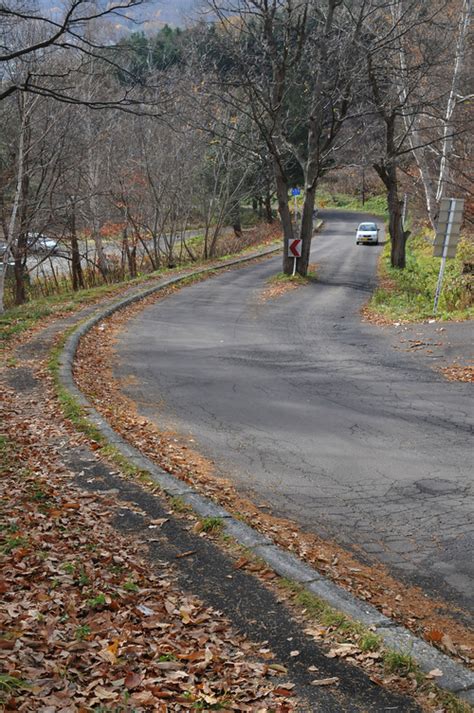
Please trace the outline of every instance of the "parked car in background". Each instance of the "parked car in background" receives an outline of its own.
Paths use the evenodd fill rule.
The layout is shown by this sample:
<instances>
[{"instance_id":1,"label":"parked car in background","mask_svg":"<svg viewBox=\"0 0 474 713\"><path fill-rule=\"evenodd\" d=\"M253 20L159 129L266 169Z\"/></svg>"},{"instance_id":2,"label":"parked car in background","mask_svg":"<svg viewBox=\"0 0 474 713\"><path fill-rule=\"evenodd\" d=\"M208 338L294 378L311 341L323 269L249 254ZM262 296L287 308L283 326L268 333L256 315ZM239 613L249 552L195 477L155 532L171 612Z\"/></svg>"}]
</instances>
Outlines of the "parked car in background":
<instances>
[{"instance_id":1,"label":"parked car in background","mask_svg":"<svg viewBox=\"0 0 474 713\"><path fill-rule=\"evenodd\" d=\"M7 245L6 241L0 240L0 261L2 261L6 252L7 252ZM9 263L10 264L14 264L14 261L10 251L9 259L8 257Z\"/></svg>"},{"instance_id":2,"label":"parked car in background","mask_svg":"<svg viewBox=\"0 0 474 713\"><path fill-rule=\"evenodd\" d=\"M7 251L7 244L4 240L0 240L0 270L4 269L3 268L3 263L5 254ZM15 263L11 253L10 254L6 264L7 268L13 266Z\"/></svg>"},{"instance_id":3,"label":"parked car in background","mask_svg":"<svg viewBox=\"0 0 474 713\"><path fill-rule=\"evenodd\" d=\"M356 244L378 244L379 228L376 223L370 222L365 222L358 225L356 233Z\"/></svg>"},{"instance_id":4,"label":"parked car in background","mask_svg":"<svg viewBox=\"0 0 474 713\"><path fill-rule=\"evenodd\" d=\"M28 247L34 252L38 252L56 254L59 250L59 243L56 239L48 237L42 234L35 232L29 232L27 237L28 239Z\"/></svg>"}]
</instances>

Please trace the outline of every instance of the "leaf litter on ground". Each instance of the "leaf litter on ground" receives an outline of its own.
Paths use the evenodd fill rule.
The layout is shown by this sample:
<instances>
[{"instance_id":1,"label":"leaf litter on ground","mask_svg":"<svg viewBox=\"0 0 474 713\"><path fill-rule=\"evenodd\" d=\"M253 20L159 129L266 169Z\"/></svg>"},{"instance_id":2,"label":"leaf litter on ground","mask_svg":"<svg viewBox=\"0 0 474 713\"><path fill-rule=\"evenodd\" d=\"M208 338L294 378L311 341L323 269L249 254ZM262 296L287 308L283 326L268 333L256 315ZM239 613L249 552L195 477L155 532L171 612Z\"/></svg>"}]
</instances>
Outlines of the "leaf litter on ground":
<instances>
[{"instance_id":1,"label":"leaf litter on ground","mask_svg":"<svg viewBox=\"0 0 474 713\"><path fill-rule=\"evenodd\" d=\"M83 492L73 484L70 471L62 463L58 447L51 447L51 437L57 438L60 427L52 425L46 412L44 418L25 419L24 397L5 389L1 415L4 429L0 486L2 491L0 549L2 564L0 587L4 603L1 619L0 658L3 674L0 678L0 702L5 711L70 711L107 710L166 711L215 708L240 711L293 710L291 686L285 689L281 671L258 658L258 647L237 637L223 616L177 586L172 565L163 563L155 570L142 558L138 544L117 534L109 520L117 505L113 498Z\"/></svg>"}]
</instances>

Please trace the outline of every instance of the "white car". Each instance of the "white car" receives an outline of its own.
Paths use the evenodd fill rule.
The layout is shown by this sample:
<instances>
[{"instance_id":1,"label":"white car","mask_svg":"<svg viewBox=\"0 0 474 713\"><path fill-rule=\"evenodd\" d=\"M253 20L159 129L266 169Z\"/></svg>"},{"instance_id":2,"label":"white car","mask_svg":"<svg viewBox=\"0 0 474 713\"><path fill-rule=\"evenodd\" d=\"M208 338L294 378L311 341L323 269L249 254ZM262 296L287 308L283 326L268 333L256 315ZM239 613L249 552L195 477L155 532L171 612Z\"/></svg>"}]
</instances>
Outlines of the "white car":
<instances>
[{"instance_id":1,"label":"white car","mask_svg":"<svg viewBox=\"0 0 474 713\"><path fill-rule=\"evenodd\" d=\"M356 244L358 245L362 243L378 245L379 228L376 223L368 222L364 222L359 225L356 232Z\"/></svg>"},{"instance_id":2,"label":"white car","mask_svg":"<svg viewBox=\"0 0 474 713\"><path fill-rule=\"evenodd\" d=\"M0 273L3 268L3 264L4 256L7 251L7 243L3 241L0 241ZM12 266L16 263L15 262L10 252L8 259L6 262L7 266Z\"/></svg>"},{"instance_id":3,"label":"white car","mask_svg":"<svg viewBox=\"0 0 474 713\"><path fill-rule=\"evenodd\" d=\"M29 232L27 236L28 244L29 248L34 252L44 252L53 254L57 253L59 248L59 244L57 240L35 232Z\"/></svg>"}]
</instances>

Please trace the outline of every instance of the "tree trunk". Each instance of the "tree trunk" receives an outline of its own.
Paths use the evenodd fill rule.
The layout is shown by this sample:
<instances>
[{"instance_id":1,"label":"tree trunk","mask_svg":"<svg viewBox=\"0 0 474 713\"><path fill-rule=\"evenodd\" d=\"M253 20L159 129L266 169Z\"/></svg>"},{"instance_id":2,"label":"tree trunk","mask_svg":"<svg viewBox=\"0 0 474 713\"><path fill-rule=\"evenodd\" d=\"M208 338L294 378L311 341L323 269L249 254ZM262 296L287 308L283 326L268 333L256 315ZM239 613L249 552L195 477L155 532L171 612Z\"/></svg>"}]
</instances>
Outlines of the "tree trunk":
<instances>
[{"instance_id":1,"label":"tree trunk","mask_svg":"<svg viewBox=\"0 0 474 713\"><path fill-rule=\"evenodd\" d=\"M283 232L283 272L286 274L291 274L293 269L293 259L288 256L288 247L290 242L294 237L294 232L288 200L288 185L286 180L282 173L277 160L275 160L275 174L278 206Z\"/></svg>"},{"instance_id":2,"label":"tree trunk","mask_svg":"<svg viewBox=\"0 0 474 713\"><path fill-rule=\"evenodd\" d=\"M4 296L5 288L6 272L8 268L8 263L4 256L0 265L0 314L3 314L4 310ZM7 252L4 253L7 255Z\"/></svg>"},{"instance_id":3,"label":"tree trunk","mask_svg":"<svg viewBox=\"0 0 474 713\"><path fill-rule=\"evenodd\" d=\"M19 235L14 251L14 266L15 294L14 301L15 305L20 305L25 303L27 298L26 292L27 276L25 273L27 245L27 235L22 231Z\"/></svg>"},{"instance_id":4,"label":"tree trunk","mask_svg":"<svg viewBox=\"0 0 474 713\"><path fill-rule=\"evenodd\" d=\"M133 280L136 278L138 273L136 256L137 250L137 246L138 245L134 244L128 253L129 267L130 276Z\"/></svg>"},{"instance_id":5,"label":"tree trunk","mask_svg":"<svg viewBox=\"0 0 474 713\"><path fill-rule=\"evenodd\" d=\"M216 253L217 246L217 242L219 237L222 225L221 226L221 221L218 217L218 221L212 232L211 239L208 248L208 257L211 258L215 257Z\"/></svg>"},{"instance_id":6,"label":"tree trunk","mask_svg":"<svg viewBox=\"0 0 474 713\"><path fill-rule=\"evenodd\" d=\"M296 271L303 276L307 275L308 270L313 230L313 216L316 191L316 186L306 191L304 200L300 232L300 237L302 241L302 252L301 257L297 259Z\"/></svg>"},{"instance_id":7,"label":"tree trunk","mask_svg":"<svg viewBox=\"0 0 474 713\"><path fill-rule=\"evenodd\" d=\"M384 177L381 176L387 190L387 202L389 214L389 230L391 241L391 266L400 269L404 269L406 265L406 242L410 234L410 231L405 231L403 227L403 201L399 198L398 189L398 181L395 165L390 165L384 172Z\"/></svg>"},{"instance_id":8,"label":"tree trunk","mask_svg":"<svg viewBox=\"0 0 474 713\"><path fill-rule=\"evenodd\" d=\"M272 195L270 189L267 189L265 196L265 215L267 224L272 224L274 220L272 210Z\"/></svg>"},{"instance_id":9,"label":"tree trunk","mask_svg":"<svg viewBox=\"0 0 474 713\"><path fill-rule=\"evenodd\" d=\"M29 177L27 171L27 160L25 156L25 166L21 184L21 202L20 206L19 235L14 255L15 259L14 269L15 285L15 305L20 305L26 302L27 298L26 288L28 277L26 270L26 264L28 249L28 236L27 232L28 224L28 209L30 189ZM30 128L28 120L25 125L25 142L27 151L30 144Z\"/></svg>"},{"instance_id":10,"label":"tree trunk","mask_svg":"<svg viewBox=\"0 0 474 713\"><path fill-rule=\"evenodd\" d=\"M16 185L12 208L8 225L6 250L3 255L2 266L0 277L0 314L4 313L4 293L6 274L9 258L12 253L12 248L14 243L16 228L16 220L22 192L23 178L24 173L25 149L24 145L26 118L23 111L19 137L18 156L18 168Z\"/></svg>"},{"instance_id":11,"label":"tree trunk","mask_svg":"<svg viewBox=\"0 0 474 713\"><path fill-rule=\"evenodd\" d=\"M242 235L242 231L240 209L240 203L236 202L231 211L230 217L235 237L240 238Z\"/></svg>"},{"instance_id":12,"label":"tree trunk","mask_svg":"<svg viewBox=\"0 0 474 713\"><path fill-rule=\"evenodd\" d=\"M76 229L75 209L73 206L70 219L71 241L71 267L72 275L73 291L77 291L80 289L84 289L84 280L82 268Z\"/></svg>"},{"instance_id":13,"label":"tree trunk","mask_svg":"<svg viewBox=\"0 0 474 713\"><path fill-rule=\"evenodd\" d=\"M395 130L397 116L395 110L389 114L385 114L384 118L386 125L386 159L374 164L374 168L385 185L387 193L387 204L389 215L389 230L391 242L391 266L400 269L404 269L406 264L406 242L411 232L403 230L403 202L399 197L399 191L397 169L398 156L396 147Z\"/></svg>"},{"instance_id":14,"label":"tree trunk","mask_svg":"<svg viewBox=\"0 0 474 713\"><path fill-rule=\"evenodd\" d=\"M135 279L137 276L136 251L136 241L132 248L130 248L128 237L128 232L126 226L123 230L123 245L127 258L128 265L130 278Z\"/></svg>"},{"instance_id":15,"label":"tree trunk","mask_svg":"<svg viewBox=\"0 0 474 713\"><path fill-rule=\"evenodd\" d=\"M94 242L96 251L97 259L97 264L100 272L104 280L107 281L107 278L109 270L107 259L105 254L101 237L96 226L94 226L92 237Z\"/></svg>"}]
</instances>

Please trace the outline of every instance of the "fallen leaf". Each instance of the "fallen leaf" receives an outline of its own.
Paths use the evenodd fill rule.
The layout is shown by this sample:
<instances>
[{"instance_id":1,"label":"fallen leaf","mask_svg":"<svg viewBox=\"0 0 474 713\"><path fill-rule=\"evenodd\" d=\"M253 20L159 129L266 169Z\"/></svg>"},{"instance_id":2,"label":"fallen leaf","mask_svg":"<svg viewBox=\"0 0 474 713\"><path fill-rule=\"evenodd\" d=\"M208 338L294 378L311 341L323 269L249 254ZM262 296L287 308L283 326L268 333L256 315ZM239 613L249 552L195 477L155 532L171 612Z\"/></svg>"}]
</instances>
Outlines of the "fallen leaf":
<instances>
[{"instance_id":1,"label":"fallen leaf","mask_svg":"<svg viewBox=\"0 0 474 713\"><path fill-rule=\"evenodd\" d=\"M113 700L117 698L119 692L105 689L102 685L97 685L93 690L94 695L98 698L102 700Z\"/></svg>"},{"instance_id":2,"label":"fallen leaf","mask_svg":"<svg viewBox=\"0 0 474 713\"><path fill-rule=\"evenodd\" d=\"M442 638L441 643L449 652L455 655L457 655L457 650L454 644L452 639L449 635L445 634Z\"/></svg>"},{"instance_id":3,"label":"fallen leaf","mask_svg":"<svg viewBox=\"0 0 474 713\"><path fill-rule=\"evenodd\" d=\"M439 643L441 642L443 637L443 633L440 631L436 629L431 629L425 633L425 638L429 641L435 643Z\"/></svg>"},{"instance_id":4,"label":"fallen leaf","mask_svg":"<svg viewBox=\"0 0 474 713\"><path fill-rule=\"evenodd\" d=\"M328 677L330 678L316 679L312 681L311 680L311 685L314 686L323 686L334 685L338 683L340 678L336 677Z\"/></svg>"},{"instance_id":5,"label":"fallen leaf","mask_svg":"<svg viewBox=\"0 0 474 713\"><path fill-rule=\"evenodd\" d=\"M277 663L271 663L269 664L268 665L268 669L274 670L281 673L286 674L288 673L288 669L282 665L281 665Z\"/></svg>"},{"instance_id":6,"label":"fallen leaf","mask_svg":"<svg viewBox=\"0 0 474 713\"><path fill-rule=\"evenodd\" d=\"M234 565L235 570L236 569L239 569L245 566L249 562L248 558L244 557L240 557Z\"/></svg>"},{"instance_id":7,"label":"fallen leaf","mask_svg":"<svg viewBox=\"0 0 474 713\"><path fill-rule=\"evenodd\" d=\"M140 685L143 680L143 675L134 672L130 672L125 676L124 684L127 689L132 689L136 688Z\"/></svg>"}]
</instances>

